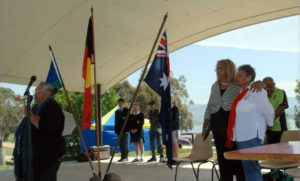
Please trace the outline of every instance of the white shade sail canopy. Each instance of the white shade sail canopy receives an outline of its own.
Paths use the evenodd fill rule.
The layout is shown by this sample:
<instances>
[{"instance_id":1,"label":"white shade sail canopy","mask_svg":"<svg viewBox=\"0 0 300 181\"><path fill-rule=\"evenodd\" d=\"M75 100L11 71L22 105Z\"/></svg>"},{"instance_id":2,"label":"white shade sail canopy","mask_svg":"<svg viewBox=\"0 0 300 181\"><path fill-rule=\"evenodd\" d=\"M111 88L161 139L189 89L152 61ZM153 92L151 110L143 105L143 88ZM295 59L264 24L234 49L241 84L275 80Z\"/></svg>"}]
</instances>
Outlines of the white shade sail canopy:
<instances>
[{"instance_id":1,"label":"white shade sail canopy","mask_svg":"<svg viewBox=\"0 0 300 181\"><path fill-rule=\"evenodd\" d=\"M50 66L49 43L52 47L61 73L67 89L74 91L83 91L82 66L88 21L91 5L94 9L95 31L95 43L97 78L97 83L101 84L102 93L146 64L147 59L164 15L168 12L168 18L165 26L168 34L168 48L171 52L201 40L224 32L254 24L284 17L300 14L300 0L53 0L49 1L33 0L0 0L0 82L14 83L26 85L32 75L36 75L39 81L45 80Z\"/></svg>"}]
</instances>

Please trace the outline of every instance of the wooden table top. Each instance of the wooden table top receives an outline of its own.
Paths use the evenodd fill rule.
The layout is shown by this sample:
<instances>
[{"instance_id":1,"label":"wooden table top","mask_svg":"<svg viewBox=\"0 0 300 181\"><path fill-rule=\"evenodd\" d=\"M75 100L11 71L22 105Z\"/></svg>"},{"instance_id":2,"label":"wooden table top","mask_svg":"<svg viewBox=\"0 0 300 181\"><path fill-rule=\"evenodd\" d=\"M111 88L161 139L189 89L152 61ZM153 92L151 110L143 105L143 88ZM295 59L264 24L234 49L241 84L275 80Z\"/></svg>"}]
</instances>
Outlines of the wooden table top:
<instances>
[{"instance_id":1,"label":"wooden table top","mask_svg":"<svg viewBox=\"0 0 300 181\"><path fill-rule=\"evenodd\" d=\"M237 150L226 152L225 151L224 156L226 159L247 160L264 160L283 161L287 161L300 162L300 141L292 141L290 142L272 144L255 147L245 149Z\"/></svg>"}]
</instances>

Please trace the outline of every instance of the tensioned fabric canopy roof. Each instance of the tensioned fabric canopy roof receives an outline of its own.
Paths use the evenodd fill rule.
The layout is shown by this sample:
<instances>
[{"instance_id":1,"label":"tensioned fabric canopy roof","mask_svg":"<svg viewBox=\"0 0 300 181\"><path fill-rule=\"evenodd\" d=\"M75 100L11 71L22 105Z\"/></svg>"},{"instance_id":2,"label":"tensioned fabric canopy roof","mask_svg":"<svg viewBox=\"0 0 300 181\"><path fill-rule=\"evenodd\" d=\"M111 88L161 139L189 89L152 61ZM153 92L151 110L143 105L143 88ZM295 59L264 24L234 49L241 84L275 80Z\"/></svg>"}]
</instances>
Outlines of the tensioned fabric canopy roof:
<instances>
[{"instance_id":1,"label":"tensioned fabric canopy roof","mask_svg":"<svg viewBox=\"0 0 300 181\"><path fill-rule=\"evenodd\" d=\"M49 1L31 0L22 1L14 0L0 0L0 82L20 84L26 85L32 75L36 75L39 81L45 80L50 66L50 59L48 45L52 46L64 81L68 90L83 91L83 80L81 74L87 26L91 5L94 9L97 82L101 84L103 93L118 82L145 65L146 61L164 15L168 11L168 18L166 24L170 53L183 47L212 36L238 28L275 19L300 14L300 0L62 0L53 0Z\"/></svg>"}]
</instances>

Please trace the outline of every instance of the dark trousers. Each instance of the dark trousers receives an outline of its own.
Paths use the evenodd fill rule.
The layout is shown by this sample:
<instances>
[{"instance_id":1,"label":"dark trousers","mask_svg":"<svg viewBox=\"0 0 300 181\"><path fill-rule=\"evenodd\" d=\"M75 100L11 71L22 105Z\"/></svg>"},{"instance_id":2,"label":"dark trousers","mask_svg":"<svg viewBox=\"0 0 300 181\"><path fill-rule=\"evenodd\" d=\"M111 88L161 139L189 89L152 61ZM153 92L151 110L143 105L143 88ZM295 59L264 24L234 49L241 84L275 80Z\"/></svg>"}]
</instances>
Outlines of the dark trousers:
<instances>
[{"instance_id":1,"label":"dark trousers","mask_svg":"<svg viewBox=\"0 0 300 181\"><path fill-rule=\"evenodd\" d=\"M267 130L266 135L267 144L279 143L282 135L283 131L273 131Z\"/></svg>"},{"instance_id":2,"label":"dark trousers","mask_svg":"<svg viewBox=\"0 0 300 181\"><path fill-rule=\"evenodd\" d=\"M242 164L240 160L228 160L224 158L224 152L230 151L225 147L225 143L227 138L227 130L229 114L231 112L227 111L220 110L218 113L214 114L211 115L211 131L212 129L215 144L217 153L217 158L218 160L220 173L221 177L220 176L221 181L233 181L233 176L236 175L236 180L239 181L245 181L245 178L243 169ZM236 149L236 145L234 145L234 149Z\"/></svg>"},{"instance_id":3,"label":"dark trousers","mask_svg":"<svg viewBox=\"0 0 300 181\"><path fill-rule=\"evenodd\" d=\"M59 161L57 161L55 162L43 171L40 173L36 172L32 173L34 174L34 181L56 181L57 179L57 173L61 162Z\"/></svg>"},{"instance_id":4,"label":"dark trousers","mask_svg":"<svg viewBox=\"0 0 300 181\"><path fill-rule=\"evenodd\" d=\"M121 139L119 144L120 148L121 155L121 159L128 159L128 154L129 150L128 145L128 133L124 133L124 134Z\"/></svg>"},{"instance_id":5,"label":"dark trousers","mask_svg":"<svg viewBox=\"0 0 300 181\"><path fill-rule=\"evenodd\" d=\"M162 140L162 133L161 129L150 129L149 135L150 139L150 147L152 155L152 157L155 157L156 156L155 151L155 141L156 139L157 149L157 150L160 155L160 157L163 157Z\"/></svg>"}]
</instances>

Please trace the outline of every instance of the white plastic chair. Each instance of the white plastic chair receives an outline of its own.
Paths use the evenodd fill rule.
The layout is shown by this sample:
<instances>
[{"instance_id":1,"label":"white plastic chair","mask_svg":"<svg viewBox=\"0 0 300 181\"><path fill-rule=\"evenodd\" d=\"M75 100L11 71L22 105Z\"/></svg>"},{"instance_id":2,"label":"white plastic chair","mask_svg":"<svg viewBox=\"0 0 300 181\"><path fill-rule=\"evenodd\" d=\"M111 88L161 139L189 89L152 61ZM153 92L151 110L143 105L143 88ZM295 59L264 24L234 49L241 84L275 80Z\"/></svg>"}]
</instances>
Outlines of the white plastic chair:
<instances>
[{"instance_id":1,"label":"white plastic chair","mask_svg":"<svg viewBox=\"0 0 300 181\"><path fill-rule=\"evenodd\" d=\"M212 134L209 134L205 141L203 139L201 135L196 135L193 145L190 155L183 157L179 158L175 158L173 159L177 162L176 166L175 177L175 181L177 180L178 166L182 163L190 163L193 169L193 171L197 181L198 181L199 177L199 172L201 164L209 162L212 163L212 181L213 179L213 173L215 172L219 180L219 176L217 172L216 167L217 162L208 159L212 157L212 141L211 143L212 138ZM195 163L199 163L197 167L197 169L196 171L193 164Z\"/></svg>"}]
</instances>

